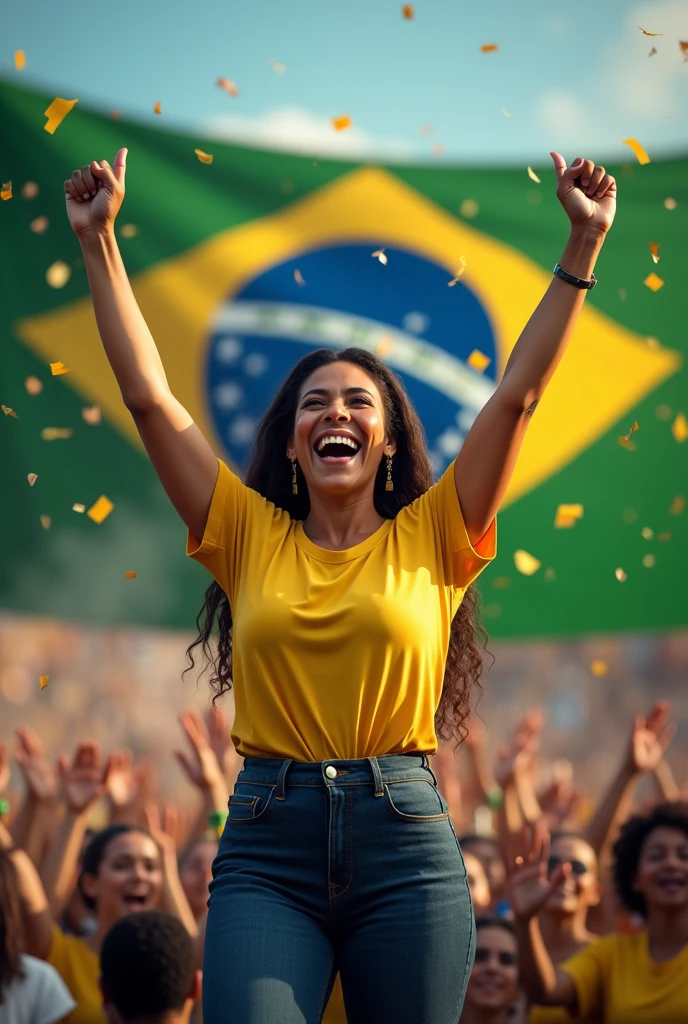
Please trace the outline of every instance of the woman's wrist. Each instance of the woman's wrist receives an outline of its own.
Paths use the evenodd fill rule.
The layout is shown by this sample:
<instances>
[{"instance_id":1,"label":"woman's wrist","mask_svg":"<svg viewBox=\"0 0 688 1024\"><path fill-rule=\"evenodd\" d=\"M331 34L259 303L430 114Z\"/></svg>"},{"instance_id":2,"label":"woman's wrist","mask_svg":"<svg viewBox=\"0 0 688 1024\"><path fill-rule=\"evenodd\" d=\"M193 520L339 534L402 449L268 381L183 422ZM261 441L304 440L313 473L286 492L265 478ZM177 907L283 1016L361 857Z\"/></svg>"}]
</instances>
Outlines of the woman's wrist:
<instances>
[{"instance_id":1,"label":"woman's wrist","mask_svg":"<svg viewBox=\"0 0 688 1024\"><path fill-rule=\"evenodd\" d=\"M569 238L559 263L562 268L569 273L584 280L590 280L598 257L605 239L605 233L595 229L587 228L583 225L572 225Z\"/></svg>"}]
</instances>

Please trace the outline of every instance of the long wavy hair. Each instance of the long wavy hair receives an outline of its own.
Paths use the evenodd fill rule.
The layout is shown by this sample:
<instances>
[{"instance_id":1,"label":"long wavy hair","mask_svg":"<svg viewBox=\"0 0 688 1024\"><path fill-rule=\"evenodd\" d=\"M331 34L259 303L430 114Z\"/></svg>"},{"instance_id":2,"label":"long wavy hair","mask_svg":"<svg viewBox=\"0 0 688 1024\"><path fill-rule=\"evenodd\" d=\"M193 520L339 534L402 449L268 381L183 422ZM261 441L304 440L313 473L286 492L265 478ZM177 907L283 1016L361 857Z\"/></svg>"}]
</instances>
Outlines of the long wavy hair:
<instances>
[{"instance_id":1,"label":"long wavy hair","mask_svg":"<svg viewBox=\"0 0 688 1024\"><path fill-rule=\"evenodd\" d=\"M386 471L382 459L375 479L373 500L377 512L385 518L392 518L431 487L433 479L423 428L399 378L372 353L353 347L340 351L320 349L308 354L297 363L284 381L260 425L245 483L279 508L287 511L294 520L305 520L310 510L310 501L303 474L297 469L299 486L297 495L292 494L291 465L286 456L287 445L293 434L298 401L302 385L311 374L322 366L341 361L355 364L365 371L377 386L383 401L387 433L396 440L393 492L385 491ZM465 722L470 712L472 689L481 689L482 652L486 650L487 634L483 625L478 590L470 585L452 623L441 698L435 719L436 732L440 739L461 741L467 733ZM216 581L206 589L205 599L196 621L198 635L186 651L190 664L186 671L195 666L193 650L200 645L206 667L210 666L212 674L210 681L214 701L232 688L232 614L228 598Z\"/></svg>"},{"instance_id":2,"label":"long wavy hair","mask_svg":"<svg viewBox=\"0 0 688 1024\"><path fill-rule=\"evenodd\" d=\"M8 851L1 849L0 854L0 1006L4 1003L5 994L8 988L15 979L25 977L21 957L23 950L24 930L18 873Z\"/></svg>"}]
</instances>

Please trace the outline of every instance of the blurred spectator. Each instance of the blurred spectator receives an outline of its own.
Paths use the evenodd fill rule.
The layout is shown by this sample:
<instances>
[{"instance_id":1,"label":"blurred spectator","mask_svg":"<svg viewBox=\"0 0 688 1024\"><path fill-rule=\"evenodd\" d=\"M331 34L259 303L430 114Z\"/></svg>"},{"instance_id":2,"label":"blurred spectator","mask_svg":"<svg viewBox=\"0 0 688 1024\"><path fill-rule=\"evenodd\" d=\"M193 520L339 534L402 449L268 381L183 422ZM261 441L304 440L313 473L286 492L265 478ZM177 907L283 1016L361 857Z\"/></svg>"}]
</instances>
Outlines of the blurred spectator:
<instances>
[{"instance_id":1,"label":"blurred spectator","mask_svg":"<svg viewBox=\"0 0 688 1024\"><path fill-rule=\"evenodd\" d=\"M476 947L474 964L468 983L463 1011L459 1024L514 1024L514 1009L519 993L518 945L513 924L500 918L478 917L476 921Z\"/></svg>"}]
</instances>

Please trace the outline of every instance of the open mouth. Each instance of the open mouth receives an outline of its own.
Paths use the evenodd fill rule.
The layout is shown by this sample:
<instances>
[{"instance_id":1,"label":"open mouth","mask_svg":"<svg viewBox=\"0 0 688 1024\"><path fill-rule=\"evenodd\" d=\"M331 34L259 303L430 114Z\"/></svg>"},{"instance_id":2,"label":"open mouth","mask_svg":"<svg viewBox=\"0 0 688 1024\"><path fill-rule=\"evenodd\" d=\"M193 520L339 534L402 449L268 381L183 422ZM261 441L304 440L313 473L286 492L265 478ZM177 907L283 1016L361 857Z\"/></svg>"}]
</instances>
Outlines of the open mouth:
<instances>
[{"instance_id":1,"label":"open mouth","mask_svg":"<svg viewBox=\"0 0 688 1024\"><path fill-rule=\"evenodd\" d=\"M136 894L131 894L123 896L123 902L130 912L134 912L145 909L148 904L147 896Z\"/></svg>"},{"instance_id":2,"label":"open mouth","mask_svg":"<svg viewBox=\"0 0 688 1024\"><path fill-rule=\"evenodd\" d=\"M343 463L350 462L360 450L361 446L354 438L338 435L328 435L321 438L314 446L314 450L321 460L331 463Z\"/></svg>"},{"instance_id":3,"label":"open mouth","mask_svg":"<svg viewBox=\"0 0 688 1024\"><path fill-rule=\"evenodd\" d=\"M670 895L673 895L684 891L686 887L686 883L685 879L677 877L671 877L658 880L657 885L662 891Z\"/></svg>"}]
</instances>

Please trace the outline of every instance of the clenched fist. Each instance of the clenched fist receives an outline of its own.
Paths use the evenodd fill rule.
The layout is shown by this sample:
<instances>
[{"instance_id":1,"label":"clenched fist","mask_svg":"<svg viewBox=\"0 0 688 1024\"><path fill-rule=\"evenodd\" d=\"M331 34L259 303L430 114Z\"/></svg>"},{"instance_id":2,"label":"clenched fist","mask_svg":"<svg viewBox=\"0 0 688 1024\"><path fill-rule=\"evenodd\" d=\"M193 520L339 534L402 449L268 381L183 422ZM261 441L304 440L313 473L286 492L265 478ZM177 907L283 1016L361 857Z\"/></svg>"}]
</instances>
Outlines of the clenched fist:
<instances>
[{"instance_id":1,"label":"clenched fist","mask_svg":"<svg viewBox=\"0 0 688 1024\"><path fill-rule=\"evenodd\" d=\"M102 232L111 229L124 199L127 148L121 148L116 155L113 169L106 160L94 161L74 171L70 179L64 182L67 213L71 226L77 235Z\"/></svg>"}]
</instances>

